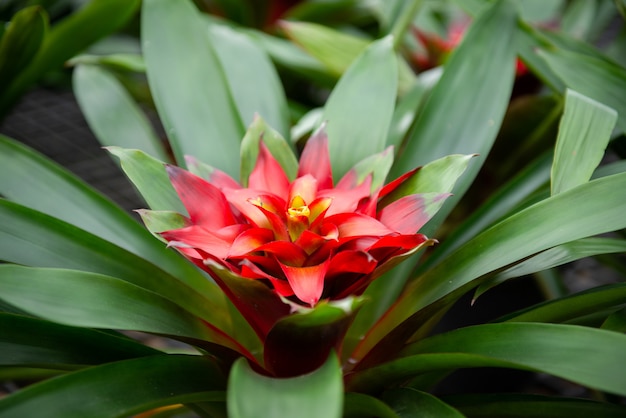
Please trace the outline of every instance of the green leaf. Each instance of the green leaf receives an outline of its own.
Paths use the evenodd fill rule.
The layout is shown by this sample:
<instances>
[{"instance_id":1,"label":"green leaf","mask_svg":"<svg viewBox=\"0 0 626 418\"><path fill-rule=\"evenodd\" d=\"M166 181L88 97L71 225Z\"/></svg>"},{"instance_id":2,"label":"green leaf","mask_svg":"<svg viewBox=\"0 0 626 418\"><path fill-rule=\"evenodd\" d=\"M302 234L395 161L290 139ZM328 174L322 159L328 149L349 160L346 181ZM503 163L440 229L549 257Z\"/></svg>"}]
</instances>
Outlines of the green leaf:
<instances>
[{"instance_id":1,"label":"green leaf","mask_svg":"<svg viewBox=\"0 0 626 418\"><path fill-rule=\"evenodd\" d=\"M402 335L402 329L416 329L411 323L411 316L417 321L421 308L433 306L435 302L449 304L472 286L475 279L549 248L589 236L617 230L626 227L626 218L622 215L626 209L626 200L614 191L626 187L626 172L589 182L544 200L509 217L475 237L408 285L404 292L386 314L370 331L355 354L358 358L371 348L375 342L389 334L389 330L401 325L381 346L390 349L399 345L397 338Z\"/></svg>"},{"instance_id":2,"label":"green leaf","mask_svg":"<svg viewBox=\"0 0 626 418\"><path fill-rule=\"evenodd\" d=\"M620 405L577 398L563 398L551 396L528 394L473 394L450 396L443 398L465 414L472 417L517 418L587 418L591 416L596 416L606 418L619 418L624 416L626 407Z\"/></svg>"},{"instance_id":3,"label":"green leaf","mask_svg":"<svg viewBox=\"0 0 626 418\"><path fill-rule=\"evenodd\" d=\"M165 151L164 145L154 132L147 118L122 85L113 75L103 68L91 65L79 65L73 71L73 82L74 92L83 113L96 137L103 146L116 146L140 150L160 160L168 162L169 158Z\"/></svg>"},{"instance_id":4,"label":"green leaf","mask_svg":"<svg viewBox=\"0 0 626 418\"><path fill-rule=\"evenodd\" d=\"M515 58L515 30L516 16L514 6L508 1L498 1L488 8L475 20L446 64L443 75L429 96L407 140L392 169L392 177L396 177L416 167L450 154L480 154L454 189L454 196L448 200L435 219L430 222L427 235L438 226L471 184L482 165L495 139L504 115L513 85ZM489 59L485 60L485 51L489 51Z\"/></svg>"},{"instance_id":5,"label":"green leaf","mask_svg":"<svg viewBox=\"0 0 626 418\"><path fill-rule=\"evenodd\" d=\"M111 363L69 374L28 387L0 400L0 418L41 416L43 410L48 417L86 417L101 418L130 416L143 411L161 406L208 401L223 401L224 395L225 378L211 359L199 356L171 355L157 355L148 357Z\"/></svg>"},{"instance_id":6,"label":"green leaf","mask_svg":"<svg viewBox=\"0 0 626 418\"><path fill-rule=\"evenodd\" d=\"M604 151L607 146L617 119L617 113L613 110L572 90L567 90L564 110L555 147L555 153L551 176L552 180L552 194L560 193L588 181L604 155Z\"/></svg>"},{"instance_id":7,"label":"green leaf","mask_svg":"<svg viewBox=\"0 0 626 418\"><path fill-rule=\"evenodd\" d=\"M343 418L400 418L400 416L389 406L378 398L360 393L349 392L345 394L344 405L344 409Z\"/></svg>"},{"instance_id":8,"label":"green leaf","mask_svg":"<svg viewBox=\"0 0 626 418\"><path fill-rule=\"evenodd\" d=\"M370 156L360 161L352 168L355 172L357 176L357 183L359 184L364 181L368 175L372 175L372 181L370 189L373 193L384 185L388 173L393 163L393 156L392 148L388 147L384 151Z\"/></svg>"},{"instance_id":9,"label":"green leaf","mask_svg":"<svg viewBox=\"0 0 626 418\"><path fill-rule=\"evenodd\" d=\"M622 283L617 284L597 287L575 294L554 300L547 301L523 310L515 312L498 319L498 321L517 322L565 322L573 319L605 310L618 307L626 304L626 284Z\"/></svg>"},{"instance_id":10,"label":"green leaf","mask_svg":"<svg viewBox=\"0 0 626 418\"><path fill-rule=\"evenodd\" d=\"M140 4L140 0L92 0L81 9L55 24L45 38L37 54L28 67L20 73L8 90L0 98L0 114L5 113L10 106L35 82L47 71L62 68L64 62L85 49L91 44L121 28L136 12Z\"/></svg>"},{"instance_id":11,"label":"green leaf","mask_svg":"<svg viewBox=\"0 0 626 418\"><path fill-rule=\"evenodd\" d=\"M358 162L371 155L382 151L385 147L387 134L389 129L396 97L398 76L397 63L394 57L392 40L389 36L373 43L354 61L333 90L325 105L323 120L328 123L327 128L330 158L335 180L339 179ZM362 95L365 90L368 95Z\"/></svg>"},{"instance_id":12,"label":"green leaf","mask_svg":"<svg viewBox=\"0 0 626 418\"><path fill-rule=\"evenodd\" d=\"M229 375L227 404L229 417L234 418L288 416L304 418L309 417L341 417L343 405L343 386L341 370L336 356L332 353L323 366L311 373L293 378L278 379L260 375L253 371L245 360L241 359L234 364Z\"/></svg>"},{"instance_id":13,"label":"green leaf","mask_svg":"<svg viewBox=\"0 0 626 418\"><path fill-rule=\"evenodd\" d=\"M190 155L235 177L239 170L239 144L244 132L244 127L237 111L222 68L208 37L208 25L190 0L171 1L167 0L145 0L142 9L142 45L149 83L159 114L171 143L177 162L182 165L184 161L184 155Z\"/></svg>"},{"instance_id":14,"label":"green leaf","mask_svg":"<svg viewBox=\"0 0 626 418\"><path fill-rule=\"evenodd\" d=\"M241 184L246 188L248 184L248 179L256 164L261 140L267 147L272 155L279 163L290 180L293 181L297 175L298 167L298 162L288 142L276 131L269 125L261 117L257 116L249 127L242 141L241 148L241 175L240 173Z\"/></svg>"},{"instance_id":15,"label":"green leaf","mask_svg":"<svg viewBox=\"0 0 626 418\"><path fill-rule=\"evenodd\" d=\"M608 60L560 49L539 51L541 57L546 61L549 66L565 83L568 87L588 97L612 108L618 112L617 128L622 132L626 132L626 105L623 98L626 94L626 69Z\"/></svg>"},{"instance_id":16,"label":"green leaf","mask_svg":"<svg viewBox=\"0 0 626 418\"><path fill-rule=\"evenodd\" d=\"M127 338L99 331L57 324L34 318L14 314L0 313L0 349L3 354L0 358L0 366L21 366L56 369L69 369L119 360L156 354L158 351Z\"/></svg>"},{"instance_id":17,"label":"green leaf","mask_svg":"<svg viewBox=\"0 0 626 418\"><path fill-rule=\"evenodd\" d=\"M175 276L188 278L189 282L202 282L206 280L193 266L177 254L165 248L163 244L151 238L145 229L122 209L94 190L73 174L26 147L0 134L0 194L11 200L72 224L119 246L153 263Z\"/></svg>"},{"instance_id":18,"label":"green leaf","mask_svg":"<svg viewBox=\"0 0 626 418\"><path fill-rule=\"evenodd\" d=\"M107 276L74 270L35 268L5 264L0 266L0 293L3 300L30 313L58 323L82 327L121 329L187 337L210 341L214 340L204 322L192 315L176 304L154 293L122 280ZM72 297L68 298L67 293L71 289Z\"/></svg>"},{"instance_id":19,"label":"green leaf","mask_svg":"<svg viewBox=\"0 0 626 418\"><path fill-rule=\"evenodd\" d=\"M462 418L465 416L449 405L445 403L433 395L410 388L399 388L389 390L383 393L382 399L391 406L398 414L402 418L409 418L418 416L421 418Z\"/></svg>"},{"instance_id":20,"label":"green leaf","mask_svg":"<svg viewBox=\"0 0 626 418\"><path fill-rule=\"evenodd\" d=\"M626 335L614 332L572 325L529 323L502 323L473 326L434 336L409 345L404 348L399 359L363 371L352 376L348 386L349 390L371 390L426 372L438 370L449 370L467 367L502 367L536 371L550 374L592 388L620 395L626 394L626 376L616 365L626 361Z\"/></svg>"},{"instance_id":21,"label":"green leaf","mask_svg":"<svg viewBox=\"0 0 626 418\"><path fill-rule=\"evenodd\" d=\"M75 269L115 277L165 297L204 319L209 323L227 333L232 333L227 301L223 294L215 284L201 276L195 276L175 278L143 259L97 237L61 221L8 201L0 200L0 253L3 261L29 266ZM248 329L241 329L244 334Z\"/></svg>"},{"instance_id":22,"label":"green leaf","mask_svg":"<svg viewBox=\"0 0 626 418\"><path fill-rule=\"evenodd\" d=\"M107 148L108 151L119 158L121 166L126 175L134 185L151 209L156 210L169 210L178 212L186 215L187 212L171 183L165 168L165 163L154 158L139 150L125 149L113 146Z\"/></svg>"},{"instance_id":23,"label":"green leaf","mask_svg":"<svg viewBox=\"0 0 626 418\"><path fill-rule=\"evenodd\" d=\"M0 38L0 91L6 91L14 77L18 75L31 61L37 53L42 43L46 33L48 24L48 17L45 9L39 6L31 6L18 11L12 18L5 32Z\"/></svg>"},{"instance_id":24,"label":"green leaf","mask_svg":"<svg viewBox=\"0 0 626 418\"><path fill-rule=\"evenodd\" d=\"M209 27L209 38L221 65L240 116L245 126L253 122L255 115L259 115L263 118L284 137L289 137L289 116L286 97L277 73L265 51L251 38L226 26L212 23Z\"/></svg>"},{"instance_id":25,"label":"green leaf","mask_svg":"<svg viewBox=\"0 0 626 418\"><path fill-rule=\"evenodd\" d=\"M137 210L137 212L146 226L146 228L158 238L164 242L167 242L157 233L182 228L188 225L188 218L177 212L169 211Z\"/></svg>"},{"instance_id":26,"label":"green leaf","mask_svg":"<svg viewBox=\"0 0 626 418\"><path fill-rule=\"evenodd\" d=\"M479 286L476 292L475 299L487 290L500 283L511 278L520 277L556 267L571 262L584 258L603 254L618 253L626 252L626 240L622 240L607 238L584 238L551 248L536 255L510 268L503 271Z\"/></svg>"}]
</instances>

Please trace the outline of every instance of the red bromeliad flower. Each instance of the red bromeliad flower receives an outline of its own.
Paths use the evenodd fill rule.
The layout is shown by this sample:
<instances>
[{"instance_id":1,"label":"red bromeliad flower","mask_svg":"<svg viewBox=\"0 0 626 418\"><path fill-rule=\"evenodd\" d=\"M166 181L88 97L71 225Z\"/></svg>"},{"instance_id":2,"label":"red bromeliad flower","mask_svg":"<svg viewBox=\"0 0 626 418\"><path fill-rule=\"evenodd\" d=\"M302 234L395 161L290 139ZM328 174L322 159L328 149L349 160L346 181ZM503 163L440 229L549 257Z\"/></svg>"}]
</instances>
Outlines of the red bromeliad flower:
<instances>
[{"instance_id":1,"label":"red bromeliad flower","mask_svg":"<svg viewBox=\"0 0 626 418\"><path fill-rule=\"evenodd\" d=\"M302 153L296 178L292 182L261 140L258 159L245 188L222 171L215 170L207 180L175 166L168 166L167 171L173 185L189 214L184 227L159 233L169 244L209 272L215 263L246 279L263 281L282 297L301 305L315 306L320 300L335 300L362 293L369 283L391 267L402 257L434 242L417 232L429 218L423 211L424 202L420 195L407 195L380 208L380 202L411 176L412 172L375 191L371 191L372 175L359 182L356 170L351 170L334 186L332 176L326 135L321 130L311 137Z\"/></svg>"}]
</instances>

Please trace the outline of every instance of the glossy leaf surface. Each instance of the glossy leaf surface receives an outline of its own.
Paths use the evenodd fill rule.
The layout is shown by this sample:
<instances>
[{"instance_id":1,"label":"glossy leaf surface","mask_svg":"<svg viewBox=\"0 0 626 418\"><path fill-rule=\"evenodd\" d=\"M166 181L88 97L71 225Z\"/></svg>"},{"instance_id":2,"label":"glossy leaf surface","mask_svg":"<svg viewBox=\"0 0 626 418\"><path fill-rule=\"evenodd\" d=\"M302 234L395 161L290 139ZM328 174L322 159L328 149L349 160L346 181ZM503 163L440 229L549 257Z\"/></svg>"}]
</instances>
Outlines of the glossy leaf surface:
<instances>
[{"instance_id":1,"label":"glossy leaf surface","mask_svg":"<svg viewBox=\"0 0 626 418\"><path fill-rule=\"evenodd\" d=\"M198 356L170 355L157 355L143 358L111 363L73 373L32 386L13 395L0 400L0 418L40 416L43 410L50 417L58 418L67 417L85 417L104 418L130 416L143 411L160 406L207 401L223 401L224 395L225 379L214 363L207 358Z\"/></svg>"},{"instance_id":2,"label":"glossy leaf surface","mask_svg":"<svg viewBox=\"0 0 626 418\"><path fill-rule=\"evenodd\" d=\"M452 407L436 397L428 393L409 388L398 388L389 390L383 393L382 397L394 410L400 418L409 418L418 416L425 418L462 418L465 416Z\"/></svg>"},{"instance_id":3,"label":"glossy leaf surface","mask_svg":"<svg viewBox=\"0 0 626 418\"><path fill-rule=\"evenodd\" d=\"M229 417L236 418L244 418L282 416L295 416L304 418L333 417L341 417L343 405L343 385L340 368L336 356L332 353L326 362L318 369L308 374L296 377L284 379L278 379L260 375L253 371L246 362L242 359L235 363L230 373L228 385L228 407Z\"/></svg>"}]
</instances>

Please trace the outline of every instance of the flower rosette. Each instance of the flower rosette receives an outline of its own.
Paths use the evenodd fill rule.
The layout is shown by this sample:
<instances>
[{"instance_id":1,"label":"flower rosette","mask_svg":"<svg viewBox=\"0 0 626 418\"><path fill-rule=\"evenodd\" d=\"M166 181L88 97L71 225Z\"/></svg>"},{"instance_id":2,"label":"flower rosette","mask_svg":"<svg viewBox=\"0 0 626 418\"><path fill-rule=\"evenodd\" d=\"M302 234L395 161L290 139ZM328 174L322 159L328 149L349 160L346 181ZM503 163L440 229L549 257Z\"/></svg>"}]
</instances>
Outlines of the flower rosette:
<instances>
[{"instance_id":1,"label":"flower rosette","mask_svg":"<svg viewBox=\"0 0 626 418\"><path fill-rule=\"evenodd\" d=\"M154 232L198 266L210 274L263 341L265 367L275 375L296 374L312 370L323 362L331 349L340 350L343 336L362 301L360 297L371 282L415 252L436 242L418 232L442 204L449 193L408 193L406 185L419 170L414 170L385 185L382 181L393 162L391 148L356 165L335 184L330 162L327 137L323 126L308 139L291 177L267 144L276 149L276 142L264 141L264 137L276 139L277 135L258 118L249 130L242 149L253 149L257 161L240 183L222 171L207 166L189 157L187 163L190 171L169 164L166 168L169 178L188 215L179 215L177 227ZM300 358L305 351L308 361L288 361L294 350ZM154 212L140 211L146 221Z\"/></svg>"}]
</instances>

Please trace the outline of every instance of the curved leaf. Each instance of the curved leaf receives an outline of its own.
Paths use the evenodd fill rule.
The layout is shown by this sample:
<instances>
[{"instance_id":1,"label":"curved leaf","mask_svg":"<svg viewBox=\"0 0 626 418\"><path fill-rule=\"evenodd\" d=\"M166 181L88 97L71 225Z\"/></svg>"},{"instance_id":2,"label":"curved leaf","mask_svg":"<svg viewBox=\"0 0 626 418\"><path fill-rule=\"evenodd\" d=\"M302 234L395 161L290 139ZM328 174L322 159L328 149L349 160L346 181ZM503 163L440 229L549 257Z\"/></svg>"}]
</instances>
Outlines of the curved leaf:
<instances>
[{"instance_id":1,"label":"curved leaf","mask_svg":"<svg viewBox=\"0 0 626 418\"><path fill-rule=\"evenodd\" d=\"M617 113L606 106L571 90L567 90L564 110L555 147L555 155L551 173L552 185L552 194L556 194L588 181L604 155L604 151L608 143L617 119Z\"/></svg>"},{"instance_id":2,"label":"curved leaf","mask_svg":"<svg viewBox=\"0 0 626 418\"><path fill-rule=\"evenodd\" d=\"M401 418L410 418L419 416L421 418L462 418L465 416L452 407L431 394L413 389L409 388L400 388L385 391L382 397L385 402L388 403Z\"/></svg>"},{"instance_id":3,"label":"curved leaf","mask_svg":"<svg viewBox=\"0 0 626 418\"><path fill-rule=\"evenodd\" d=\"M190 155L235 177L239 170L239 144L244 132L243 124L236 109L222 68L208 39L208 25L190 0L145 0L142 7L142 44L149 84L159 113L179 165L184 165L184 155Z\"/></svg>"},{"instance_id":4,"label":"curved leaf","mask_svg":"<svg viewBox=\"0 0 626 418\"><path fill-rule=\"evenodd\" d=\"M592 235L613 231L626 227L626 218L622 215L626 209L626 200L614 191L626 188L626 172L594 180L544 200L509 217L475 237L425 273L409 284L401 296L380 321L373 327L357 349L356 358L360 358L380 339L385 338L389 331L404 322L384 344L387 348L396 347L403 342L395 338L405 338L415 330L409 318L423 308L452 294L457 295L471 286L473 280L549 248ZM578 210L572 211L572 206Z\"/></svg>"},{"instance_id":5,"label":"curved leaf","mask_svg":"<svg viewBox=\"0 0 626 418\"><path fill-rule=\"evenodd\" d=\"M504 367L538 371L560 377L593 388L620 395L626 395L626 376L617 365L626 361L626 335L614 332L571 325L528 323L503 323L479 325L460 329L431 337L409 345L401 351L401 358L349 376L349 390L372 390L425 372L470 367Z\"/></svg>"},{"instance_id":6,"label":"curved leaf","mask_svg":"<svg viewBox=\"0 0 626 418\"><path fill-rule=\"evenodd\" d=\"M107 275L123 280L163 296L177 303L225 332L232 332L227 302L217 286L208 280L190 282L186 284L182 281L191 279L183 276L178 280L146 261L120 248L97 237L61 221L8 201L0 200L0 258L4 261L35 267L51 267L75 269Z\"/></svg>"},{"instance_id":7,"label":"curved leaf","mask_svg":"<svg viewBox=\"0 0 626 418\"><path fill-rule=\"evenodd\" d=\"M472 417L517 418L586 418L593 416L612 418L622 418L626 412L626 407L620 405L577 398L560 398L548 396L529 394L481 394L479 395L462 395L445 397L444 399L465 414Z\"/></svg>"},{"instance_id":8,"label":"curved leaf","mask_svg":"<svg viewBox=\"0 0 626 418\"><path fill-rule=\"evenodd\" d=\"M117 362L87 369L36 384L0 400L0 418L39 416L45 411L46 416L57 418L68 417L84 417L103 418L131 416L142 411L162 406L184 403L211 401L223 401L224 397L225 378L213 362L206 357L177 355L156 355L143 358Z\"/></svg>"},{"instance_id":9,"label":"curved leaf","mask_svg":"<svg viewBox=\"0 0 626 418\"><path fill-rule=\"evenodd\" d=\"M61 269L34 268L5 264L0 266L0 298L9 303L30 313L55 322L73 326L97 328L131 330L194 338L202 340L215 341L215 337L205 323L174 303L154 293L119 279L98 274Z\"/></svg>"},{"instance_id":10,"label":"curved leaf","mask_svg":"<svg viewBox=\"0 0 626 418\"><path fill-rule=\"evenodd\" d=\"M401 418L391 407L377 398L360 393L349 392L345 394L344 405L344 409L343 418Z\"/></svg>"},{"instance_id":11,"label":"curved leaf","mask_svg":"<svg viewBox=\"0 0 626 418\"><path fill-rule=\"evenodd\" d=\"M25 146L0 134L0 194L13 201L62 220L100 237L148 260L170 273L191 283L202 283L207 280L189 263L177 254L165 248L163 244L153 239L141 225L133 219L123 210L86 184L76 176Z\"/></svg>"},{"instance_id":12,"label":"curved leaf","mask_svg":"<svg viewBox=\"0 0 626 418\"><path fill-rule=\"evenodd\" d=\"M128 338L94 330L58 324L34 318L14 314L0 313L0 349L3 354L0 358L0 366L21 366L56 369L68 369L90 365L156 354L160 352Z\"/></svg>"},{"instance_id":13,"label":"curved leaf","mask_svg":"<svg viewBox=\"0 0 626 418\"><path fill-rule=\"evenodd\" d=\"M122 85L113 75L101 67L90 65L79 65L73 71L73 91L84 115L100 143L104 146L117 146L142 150L155 158L165 161L170 160L164 149L164 145L154 132L147 118Z\"/></svg>"},{"instance_id":14,"label":"curved leaf","mask_svg":"<svg viewBox=\"0 0 626 418\"><path fill-rule=\"evenodd\" d=\"M391 38L387 37L373 43L360 54L337 83L326 103L322 119L327 122L328 143L331 163L335 180L339 179L357 163L365 158L382 151L385 147L397 92L398 72ZM362 95L365 90L368 95Z\"/></svg>"},{"instance_id":15,"label":"curved leaf","mask_svg":"<svg viewBox=\"0 0 626 418\"><path fill-rule=\"evenodd\" d=\"M343 386L341 370L336 356L332 352L327 361L318 369L311 373L293 378L278 379L260 375L253 371L244 359L240 359L232 367L228 384L228 416L234 418L288 416L304 418L309 417L341 417L343 405Z\"/></svg>"}]
</instances>

